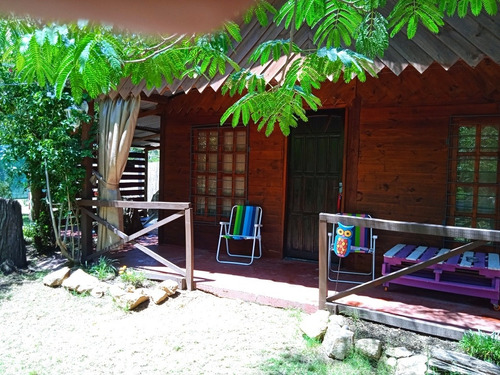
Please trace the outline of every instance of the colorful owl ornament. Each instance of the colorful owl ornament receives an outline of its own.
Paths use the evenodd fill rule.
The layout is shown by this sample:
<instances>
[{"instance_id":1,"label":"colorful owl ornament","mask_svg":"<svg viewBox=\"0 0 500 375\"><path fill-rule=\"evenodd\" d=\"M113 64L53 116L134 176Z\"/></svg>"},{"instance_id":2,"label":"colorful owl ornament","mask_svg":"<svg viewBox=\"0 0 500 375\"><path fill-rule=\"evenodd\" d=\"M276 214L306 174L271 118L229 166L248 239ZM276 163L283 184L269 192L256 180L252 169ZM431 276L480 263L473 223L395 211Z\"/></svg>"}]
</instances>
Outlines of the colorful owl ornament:
<instances>
[{"instance_id":1,"label":"colorful owl ornament","mask_svg":"<svg viewBox=\"0 0 500 375\"><path fill-rule=\"evenodd\" d=\"M354 226L346 226L339 222L336 231L336 235L334 239L334 251L337 256L342 258L347 256L351 250L351 246L352 238L354 230Z\"/></svg>"}]
</instances>

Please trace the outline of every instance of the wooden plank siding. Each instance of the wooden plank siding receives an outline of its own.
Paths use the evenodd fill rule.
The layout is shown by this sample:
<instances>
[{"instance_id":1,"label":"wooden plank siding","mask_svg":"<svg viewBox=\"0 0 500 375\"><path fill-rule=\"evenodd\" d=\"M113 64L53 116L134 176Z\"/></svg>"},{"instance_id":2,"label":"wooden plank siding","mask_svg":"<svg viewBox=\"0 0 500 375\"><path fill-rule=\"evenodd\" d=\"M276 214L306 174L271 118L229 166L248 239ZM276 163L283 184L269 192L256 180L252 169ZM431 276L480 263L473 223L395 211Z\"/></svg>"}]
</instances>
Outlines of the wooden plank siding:
<instances>
[{"instance_id":1,"label":"wooden plank siding","mask_svg":"<svg viewBox=\"0 0 500 375\"><path fill-rule=\"evenodd\" d=\"M346 118L344 154L344 189L343 212L368 213L375 218L444 225L446 210L448 162L448 140L450 117L458 115L488 115L500 113L500 66L486 59L473 68L460 61L447 70L435 63L422 73L409 65L398 77L386 68L380 72L378 78L368 78L364 83L354 80L349 83L327 83L317 93L326 108L346 108ZM161 181L161 201L185 201L189 199L191 126L203 124L217 124L223 111L236 100L222 96L208 88L202 93L195 91L175 97L165 104L162 122ZM261 205L264 212L262 238L264 257L282 257L286 204L287 139L277 130L268 138L251 126L249 136L248 200L252 204ZM399 242L410 243L418 240L419 244L438 247L440 238L379 231L377 267L379 273L383 252ZM199 224L195 223L195 246L215 250L219 229L218 224ZM160 237L160 241L183 241L183 233L175 233L170 226Z\"/></svg>"}]
</instances>

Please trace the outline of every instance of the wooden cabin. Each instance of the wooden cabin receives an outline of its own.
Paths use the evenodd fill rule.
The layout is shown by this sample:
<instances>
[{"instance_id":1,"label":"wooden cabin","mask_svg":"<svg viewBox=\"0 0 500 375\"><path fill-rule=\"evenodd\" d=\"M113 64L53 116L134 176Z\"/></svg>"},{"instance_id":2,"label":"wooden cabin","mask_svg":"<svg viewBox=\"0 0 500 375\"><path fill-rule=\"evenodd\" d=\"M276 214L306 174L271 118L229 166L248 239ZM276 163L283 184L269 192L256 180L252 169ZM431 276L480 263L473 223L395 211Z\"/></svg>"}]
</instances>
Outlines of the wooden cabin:
<instances>
[{"instance_id":1,"label":"wooden cabin","mask_svg":"<svg viewBox=\"0 0 500 375\"><path fill-rule=\"evenodd\" d=\"M216 250L219 232L219 222L227 217L231 206L238 203L260 205L263 209L262 245L264 257L316 260L318 256L318 214L341 212L367 213L376 218L414 222L500 229L500 17L483 16L449 19L438 36L421 29L415 38L409 42L404 35L394 39L384 58L376 61L378 76L363 83L356 79L347 84L328 82L316 93L323 103L321 111L310 112L308 123L302 123L285 138L277 128L268 138L254 126L219 126L221 115L236 99L220 94L223 76L210 81L186 80L147 92L142 101L155 109L147 108L139 122L157 118L160 136L160 200L193 202L195 247ZM398 242L416 242L420 244L443 245L441 237L426 238L381 231L377 243L377 260L380 264L383 253ZM244 38L238 51L247 51L269 33L267 29L251 23L242 30ZM160 232L160 243L184 243L184 231L181 223L165 227ZM272 80L280 68L262 67L262 73ZM355 267L365 268L364 260L354 257Z\"/></svg>"}]
</instances>

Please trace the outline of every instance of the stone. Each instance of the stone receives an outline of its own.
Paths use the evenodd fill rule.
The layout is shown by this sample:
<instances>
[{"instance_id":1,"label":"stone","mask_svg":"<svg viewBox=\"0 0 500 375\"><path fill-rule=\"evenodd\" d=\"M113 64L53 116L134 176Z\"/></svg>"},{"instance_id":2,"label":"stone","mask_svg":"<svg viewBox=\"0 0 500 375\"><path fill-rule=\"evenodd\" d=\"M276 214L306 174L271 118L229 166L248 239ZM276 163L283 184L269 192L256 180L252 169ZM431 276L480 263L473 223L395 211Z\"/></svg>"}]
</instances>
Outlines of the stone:
<instances>
[{"instance_id":1,"label":"stone","mask_svg":"<svg viewBox=\"0 0 500 375\"><path fill-rule=\"evenodd\" d=\"M322 344L322 348L325 354L329 357L333 359L343 360L353 348L354 344L354 333L346 328L342 328L340 329L328 329L326 333Z\"/></svg>"},{"instance_id":2,"label":"stone","mask_svg":"<svg viewBox=\"0 0 500 375\"><path fill-rule=\"evenodd\" d=\"M360 339L355 342L355 348L360 352L366 356L370 358L375 360L379 360L382 352L382 345L381 341L377 339L366 338L364 339Z\"/></svg>"},{"instance_id":3,"label":"stone","mask_svg":"<svg viewBox=\"0 0 500 375\"><path fill-rule=\"evenodd\" d=\"M149 296L144 295L136 292L131 292L133 293L125 293L117 299L117 301L121 306L130 310L132 310L136 308L143 303L149 300Z\"/></svg>"},{"instance_id":4,"label":"stone","mask_svg":"<svg viewBox=\"0 0 500 375\"><path fill-rule=\"evenodd\" d=\"M336 315L334 314L330 315L329 320L328 329L336 329L349 326L348 325L348 321L346 317L342 315Z\"/></svg>"},{"instance_id":5,"label":"stone","mask_svg":"<svg viewBox=\"0 0 500 375\"><path fill-rule=\"evenodd\" d=\"M174 280L170 280L168 279L163 281L156 287L168 293L168 296L172 296L173 295L177 292L178 288L178 283Z\"/></svg>"},{"instance_id":6,"label":"stone","mask_svg":"<svg viewBox=\"0 0 500 375\"><path fill-rule=\"evenodd\" d=\"M395 375L426 375L428 366L427 365L427 356L422 354L412 355L413 356L398 359L396 368Z\"/></svg>"},{"instance_id":7,"label":"stone","mask_svg":"<svg viewBox=\"0 0 500 375\"><path fill-rule=\"evenodd\" d=\"M314 313L305 317L301 323L299 328L305 335L312 339L321 340L324 336L327 330L330 313L325 310L319 310Z\"/></svg>"},{"instance_id":8,"label":"stone","mask_svg":"<svg viewBox=\"0 0 500 375\"><path fill-rule=\"evenodd\" d=\"M169 292L166 291L162 289L156 288L154 289L149 290L149 296L154 303L158 305L159 304L165 301L169 296Z\"/></svg>"},{"instance_id":9,"label":"stone","mask_svg":"<svg viewBox=\"0 0 500 375\"><path fill-rule=\"evenodd\" d=\"M68 278L63 281L61 285L67 289L75 291L79 293L91 292L93 288L99 284L99 280L95 277L88 274L81 269L77 269L77 270L71 273Z\"/></svg>"},{"instance_id":10,"label":"stone","mask_svg":"<svg viewBox=\"0 0 500 375\"><path fill-rule=\"evenodd\" d=\"M11 259L7 259L2 263L0 265L0 270L4 275L8 275L14 272L16 272L17 269L14 263Z\"/></svg>"},{"instance_id":11,"label":"stone","mask_svg":"<svg viewBox=\"0 0 500 375\"><path fill-rule=\"evenodd\" d=\"M384 355L383 355L380 360L380 362L382 362L391 370L390 373L393 374L395 373L397 365L397 359L393 357L388 357Z\"/></svg>"},{"instance_id":12,"label":"stone","mask_svg":"<svg viewBox=\"0 0 500 375\"><path fill-rule=\"evenodd\" d=\"M69 267L63 267L59 269L46 275L43 279L44 286L45 285L51 287L57 287L61 286L61 285L65 279L67 279L70 274L71 271Z\"/></svg>"},{"instance_id":13,"label":"stone","mask_svg":"<svg viewBox=\"0 0 500 375\"><path fill-rule=\"evenodd\" d=\"M386 348L385 353L387 356L396 358L397 359L407 357L409 357L414 353L405 347L388 347L390 348Z\"/></svg>"}]
</instances>

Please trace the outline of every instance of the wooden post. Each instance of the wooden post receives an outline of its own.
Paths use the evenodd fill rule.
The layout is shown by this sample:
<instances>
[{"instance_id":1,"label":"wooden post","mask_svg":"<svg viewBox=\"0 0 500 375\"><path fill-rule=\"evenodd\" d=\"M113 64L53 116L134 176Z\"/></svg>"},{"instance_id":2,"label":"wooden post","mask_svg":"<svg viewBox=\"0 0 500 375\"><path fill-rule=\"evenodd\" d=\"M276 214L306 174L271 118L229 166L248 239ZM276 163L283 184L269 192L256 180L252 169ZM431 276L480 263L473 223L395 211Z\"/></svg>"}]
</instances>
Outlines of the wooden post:
<instances>
[{"instance_id":1,"label":"wooden post","mask_svg":"<svg viewBox=\"0 0 500 375\"><path fill-rule=\"evenodd\" d=\"M193 221L192 208L190 208L185 210L185 225L186 259L186 277L187 289L191 291L195 289L195 286L193 281L194 259L194 244Z\"/></svg>"},{"instance_id":2,"label":"wooden post","mask_svg":"<svg viewBox=\"0 0 500 375\"><path fill-rule=\"evenodd\" d=\"M327 258L328 260L327 251L327 221L320 219L319 222L319 302L318 306L320 310L324 309L326 304L326 300L328 291L327 278Z\"/></svg>"}]
</instances>

